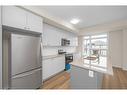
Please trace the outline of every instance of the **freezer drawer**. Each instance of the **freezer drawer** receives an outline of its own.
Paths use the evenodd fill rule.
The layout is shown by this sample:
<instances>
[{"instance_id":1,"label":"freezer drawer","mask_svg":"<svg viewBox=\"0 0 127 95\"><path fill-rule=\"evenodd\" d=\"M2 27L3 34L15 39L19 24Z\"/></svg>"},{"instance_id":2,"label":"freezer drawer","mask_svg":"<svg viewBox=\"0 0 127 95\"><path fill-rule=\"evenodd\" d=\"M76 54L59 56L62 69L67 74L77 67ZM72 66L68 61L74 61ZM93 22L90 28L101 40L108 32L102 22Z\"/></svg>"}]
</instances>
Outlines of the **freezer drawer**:
<instances>
[{"instance_id":1,"label":"freezer drawer","mask_svg":"<svg viewBox=\"0 0 127 95\"><path fill-rule=\"evenodd\" d=\"M40 51L40 44L41 40L40 37L29 36L25 35L13 34L11 34L11 65L12 75L14 75L25 72L26 71L28 71L36 68L41 67Z\"/></svg>"},{"instance_id":2,"label":"freezer drawer","mask_svg":"<svg viewBox=\"0 0 127 95\"><path fill-rule=\"evenodd\" d=\"M42 68L38 69L25 73L12 77L11 82L11 89L32 89L39 88L42 84L42 69L40 69Z\"/></svg>"}]
</instances>

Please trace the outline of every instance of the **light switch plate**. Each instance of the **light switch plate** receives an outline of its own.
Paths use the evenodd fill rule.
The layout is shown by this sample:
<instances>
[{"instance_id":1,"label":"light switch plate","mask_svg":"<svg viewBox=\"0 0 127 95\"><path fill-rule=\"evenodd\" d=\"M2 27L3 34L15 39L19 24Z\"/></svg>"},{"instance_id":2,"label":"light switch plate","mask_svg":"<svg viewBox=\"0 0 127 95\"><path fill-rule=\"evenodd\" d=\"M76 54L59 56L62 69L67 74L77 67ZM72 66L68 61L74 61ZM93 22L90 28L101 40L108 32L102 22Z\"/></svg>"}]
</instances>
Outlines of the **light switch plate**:
<instances>
[{"instance_id":1,"label":"light switch plate","mask_svg":"<svg viewBox=\"0 0 127 95\"><path fill-rule=\"evenodd\" d=\"M94 71L89 70L89 77L94 77Z\"/></svg>"}]
</instances>

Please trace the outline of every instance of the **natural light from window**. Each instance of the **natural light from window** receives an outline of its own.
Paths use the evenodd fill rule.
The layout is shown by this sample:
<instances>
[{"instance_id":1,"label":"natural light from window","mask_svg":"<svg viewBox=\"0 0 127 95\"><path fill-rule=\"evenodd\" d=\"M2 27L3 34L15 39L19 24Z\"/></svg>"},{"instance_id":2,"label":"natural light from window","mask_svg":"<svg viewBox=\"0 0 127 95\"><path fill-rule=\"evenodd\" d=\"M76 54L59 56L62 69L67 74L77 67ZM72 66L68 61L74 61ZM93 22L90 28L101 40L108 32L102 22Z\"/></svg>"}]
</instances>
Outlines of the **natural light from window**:
<instances>
[{"instance_id":1,"label":"natural light from window","mask_svg":"<svg viewBox=\"0 0 127 95\"><path fill-rule=\"evenodd\" d=\"M84 62L85 64L83 65L93 68L106 70L107 64L107 53L108 47L107 34L100 34L98 35L92 35L84 36L83 39L83 56Z\"/></svg>"}]
</instances>

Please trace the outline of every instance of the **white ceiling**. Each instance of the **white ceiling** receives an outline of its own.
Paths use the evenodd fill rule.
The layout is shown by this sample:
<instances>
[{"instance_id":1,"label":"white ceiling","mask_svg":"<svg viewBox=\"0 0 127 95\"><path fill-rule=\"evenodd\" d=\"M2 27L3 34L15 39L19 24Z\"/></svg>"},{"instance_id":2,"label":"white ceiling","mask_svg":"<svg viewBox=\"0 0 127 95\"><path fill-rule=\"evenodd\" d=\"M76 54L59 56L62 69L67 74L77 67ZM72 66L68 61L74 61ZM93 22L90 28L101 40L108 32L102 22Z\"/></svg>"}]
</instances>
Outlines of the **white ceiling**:
<instances>
[{"instance_id":1,"label":"white ceiling","mask_svg":"<svg viewBox=\"0 0 127 95\"><path fill-rule=\"evenodd\" d=\"M73 18L77 18L81 20L81 22L80 22L76 25L74 26L79 29L92 26L99 24L110 23L108 22L116 21L120 20L127 19L127 6L37 6L40 8L46 11L52 15L64 20L68 22Z\"/></svg>"}]
</instances>

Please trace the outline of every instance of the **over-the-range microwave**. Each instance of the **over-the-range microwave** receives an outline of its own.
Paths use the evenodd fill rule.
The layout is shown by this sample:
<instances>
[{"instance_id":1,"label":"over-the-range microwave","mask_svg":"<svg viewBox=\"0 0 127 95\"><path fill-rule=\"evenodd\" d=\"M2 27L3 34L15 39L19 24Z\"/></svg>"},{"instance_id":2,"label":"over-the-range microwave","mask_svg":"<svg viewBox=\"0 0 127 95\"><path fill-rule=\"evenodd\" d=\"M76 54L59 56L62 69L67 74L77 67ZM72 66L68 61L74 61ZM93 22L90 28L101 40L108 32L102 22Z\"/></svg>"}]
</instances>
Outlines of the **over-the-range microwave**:
<instances>
[{"instance_id":1,"label":"over-the-range microwave","mask_svg":"<svg viewBox=\"0 0 127 95\"><path fill-rule=\"evenodd\" d=\"M62 38L61 41L61 46L69 46L70 44L70 40L68 40L64 38Z\"/></svg>"}]
</instances>

